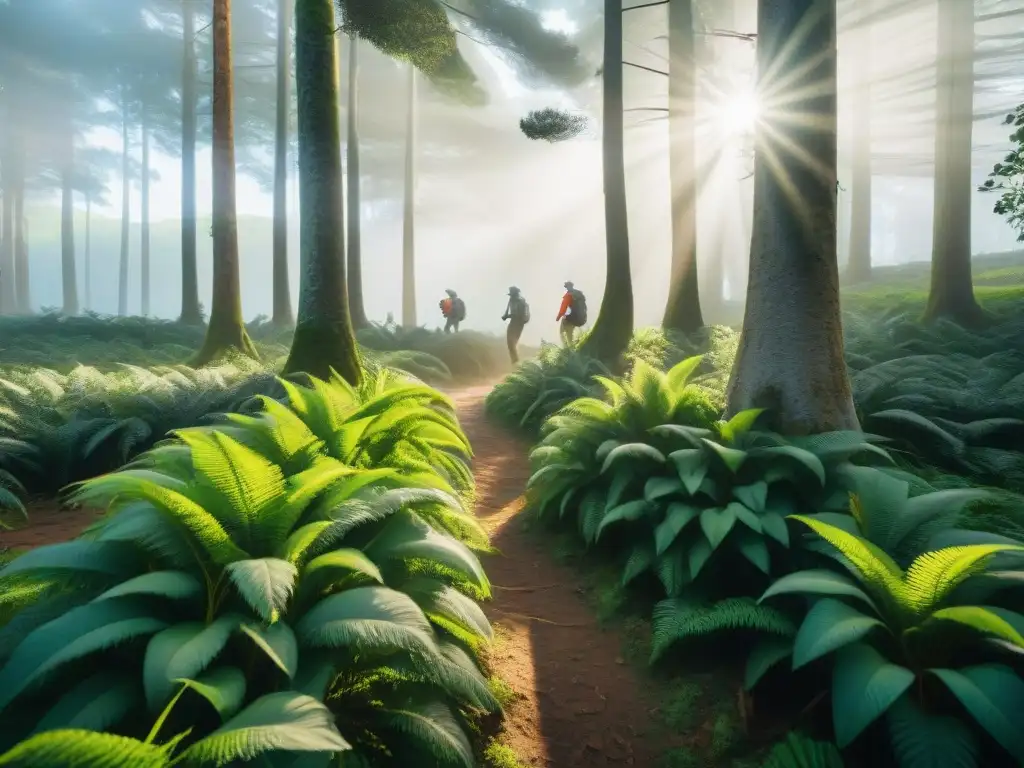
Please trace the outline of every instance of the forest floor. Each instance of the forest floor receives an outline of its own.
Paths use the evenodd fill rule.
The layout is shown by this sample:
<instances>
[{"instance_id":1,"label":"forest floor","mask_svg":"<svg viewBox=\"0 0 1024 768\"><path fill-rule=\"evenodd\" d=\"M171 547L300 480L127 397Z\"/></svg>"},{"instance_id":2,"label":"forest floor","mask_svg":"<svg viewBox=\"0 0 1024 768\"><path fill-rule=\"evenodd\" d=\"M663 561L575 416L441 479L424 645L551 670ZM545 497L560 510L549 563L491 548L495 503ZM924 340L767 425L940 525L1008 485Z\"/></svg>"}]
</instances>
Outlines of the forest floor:
<instances>
[{"instance_id":1,"label":"forest floor","mask_svg":"<svg viewBox=\"0 0 1024 768\"><path fill-rule=\"evenodd\" d=\"M708 681L678 685L656 680L644 668L650 626L608 621L601 614L602 586L561 551L559 539L530 529L528 516L520 514L528 476L528 444L485 419L484 404L490 385L450 390L462 425L475 451L476 511L496 551L481 558L493 586L493 599L483 606L495 629L495 642L488 659L489 674L507 712L501 731L487 752L487 768L608 768L615 765L642 768L696 768L713 764L702 755L716 752L720 737L722 695L708 697ZM37 500L28 505L29 523L12 531L0 531L0 550L20 550L73 539L102 513L89 509L60 509L55 500Z\"/></svg>"},{"instance_id":2,"label":"forest floor","mask_svg":"<svg viewBox=\"0 0 1024 768\"><path fill-rule=\"evenodd\" d=\"M489 386L457 390L452 395L462 425L474 450L474 474L476 481L476 514L490 535L496 553L482 559L492 583L495 597L483 606L495 629L496 639L490 658L491 671L515 692L499 742L515 753L520 765L562 768L603 768L607 766L656 767L681 740L659 724L654 712L660 705L659 696L623 656L625 644L621 633L601 624L585 596L587 588L578 571L558 562L538 532L528 530L522 510L522 494L528 478L527 445L485 419L484 402Z\"/></svg>"}]
</instances>

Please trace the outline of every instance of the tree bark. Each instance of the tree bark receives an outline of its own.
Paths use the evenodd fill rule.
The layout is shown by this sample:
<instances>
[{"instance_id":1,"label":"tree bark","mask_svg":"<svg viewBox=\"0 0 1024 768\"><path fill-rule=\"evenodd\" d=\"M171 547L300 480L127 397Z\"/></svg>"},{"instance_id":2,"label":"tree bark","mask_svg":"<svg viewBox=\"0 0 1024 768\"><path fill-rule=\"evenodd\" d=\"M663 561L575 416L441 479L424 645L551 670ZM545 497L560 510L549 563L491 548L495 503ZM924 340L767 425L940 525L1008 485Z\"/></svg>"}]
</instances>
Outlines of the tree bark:
<instances>
[{"instance_id":1,"label":"tree bark","mask_svg":"<svg viewBox=\"0 0 1024 768\"><path fill-rule=\"evenodd\" d=\"M297 0L295 10L300 200L300 257L301 271L299 311L290 354L284 369L286 373L303 372L322 378L328 377L332 369L354 386L361 381L362 373L349 313L344 256L344 200L341 157L337 44L334 36L335 18L331 0Z\"/></svg>"},{"instance_id":2,"label":"tree bark","mask_svg":"<svg viewBox=\"0 0 1024 768\"><path fill-rule=\"evenodd\" d=\"M0 236L0 313L5 314L13 314L16 309L16 283L14 225L14 202L15 192L13 164L16 163L13 137L14 127L9 123L4 136L4 154L2 170L3 189L2 210L0 214L2 218L2 236Z\"/></svg>"},{"instance_id":3,"label":"tree bark","mask_svg":"<svg viewBox=\"0 0 1024 768\"><path fill-rule=\"evenodd\" d=\"M582 342L581 351L617 367L633 333L634 311L631 275L624 161L622 34L621 0L604 0L605 22L603 57L603 132L602 145L606 248L606 278L603 296L597 318L591 331Z\"/></svg>"},{"instance_id":4,"label":"tree bark","mask_svg":"<svg viewBox=\"0 0 1024 768\"><path fill-rule=\"evenodd\" d=\"M205 365L231 349L254 358L258 356L243 323L241 302L235 184L236 180L234 139L232 42L231 37L231 0L213 0L213 31L212 166L213 291L210 319L204 344L192 363L196 366Z\"/></svg>"},{"instance_id":5,"label":"tree bark","mask_svg":"<svg viewBox=\"0 0 1024 768\"><path fill-rule=\"evenodd\" d=\"M294 326L294 315L291 300L288 264L288 216L287 205L289 100L291 71L291 28L292 0L279 0L277 24L276 96L275 159L273 209L273 299L272 322L279 327L285 328Z\"/></svg>"},{"instance_id":6,"label":"tree bark","mask_svg":"<svg viewBox=\"0 0 1024 768\"><path fill-rule=\"evenodd\" d=\"M182 290L180 322L191 325L200 325L203 321L202 309L199 300L197 260L196 174L195 169L196 141L196 72L194 14L191 5L192 0L182 0L183 36L182 105L181 129L182 133L181 184L181 236Z\"/></svg>"},{"instance_id":7,"label":"tree bark","mask_svg":"<svg viewBox=\"0 0 1024 768\"><path fill-rule=\"evenodd\" d=\"M118 316L126 316L128 311L128 273L130 222L130 177L129 154L129 132L128 127L129 121L127 88L122 85L122 193L121 234L118 283Z\"/></svg>"},{"instance_id":8,"label":"tree bark","mask_svg":"<svg viewBox=\"0 0 1024 768\"><path fill-rule=\"evenodd\" d=\"M668 9L669 27L669 154L671 189L672 243L671 274L669 296L662 324L664 328L690 334L704 326L700 300L697 267L697 205L698 187L695 142L697 75L693 10L693 0L670 0Z\"/></svg>"},{"instance_id":9,"label":"tree bark","mask_svg":"<svg viewBox=\"0 0 1024 768\"><path fill-rule=\"evenodd\" d=\"M85 196L86 207L85 218L85 242L84 265L84 298L85 302L84 307L87 312L92 310L91 281L91 195L87 192Z\"/></svg>"},{"instance_id":10,"label":"tree bark","mask_svg":"<svg viewBox=\"0 0 1024 768\"><path fill-rule=\"evenodd\" d=\"M16 311L21 314L31 314L30 274L29 269L28 238L28 224L25 215L25 168L23 162L20 158L16 166L14 205L14 250L16 289ZM19 152L23 152L23 147L19 147Z\"/></svg>"},{"instance_id":11,"label":"tree bark","mask_svg":"<svg viewBox=\"0 0 1024 768\"><path fill-rule=\"evenodd\" d=\"M141 314L145 317L150 315L151 284L150 271L150 158L148 114L147 104L143 101L141 118L142 140L141 217L140 271L141 275Z\"/></svg>"},{"instance_id":12,"label":"tree bark","mask_svg":"<svg viewBox=\"0 0 1024 768\"><path fill-rule=\"evenodd\" d=\"M843 354L835 228L837 167L836 94L836 8L834 0L760 0L758 8L757 86L765 101L755 134L754 209L747 298L741 339L727 394L729 416L749 408L766 408L767 425L785 434L806 434L843 429L859 429ZM812 115L814 120L786 121L786 114ZM784 93L772 93L784 81Z\"/></svg>"},{"instance_id":13,"label":"tree bark","mask_svg":"<svg viewBox=\"0 0 1024 768\"><path fill-rule=\"evenodd\" d=\"M365 309L362 284L361 253L361 205L360 182L360 157L358 127L358 36L354 34L350 37L347 103L347 137L346 142L347 164L347 203L348 207L347 232L347 272L349 307L353 325L356 330L370 326Z\"/></svg>"},{"instance_id":14,"label":"tree bark","mask_svg":"<svg viewBox=\"0 0 1024 768\"><path fill-rule=\"evenodd\" d=\"M415 263L415 191L416 181L415 162L416 140L416 108L417 104L416 85L416 70L412 64L408 64L408 103L406 149L404 174L403 246L402 291L402 325L409 328L417 326Z\"/></svg>"},{"instance_id":15,"label":"tree bark","mask_svg":"<svg viewBox=\"0 0 1024 768\"><path fill-rule=\"evenodd\" d=\"M860 59L865 62L856 75L857 82L853 90L852 121L852 156L850 230L847 278L851 283L870 281L872 269L872 153L871 108L871 78L869 65L872 47L870 19L872 10L869 4L860 21L861 26L852 33L853 48Z\"/></svg>"},{"instance_id":16,"label":"tree bark","mask_svg":"<svg viewBox=\"0 0 1024 768\"><path fill-rule=\"evenodd\" d=\"M974 186L971 180L973 111L974 3L962 0L938 0L938 38L935 139L935 163L931 284L925 320L945 317L966 326L979 326L985 323L985 316L973 293L971 257L972 253L971 212Z\"/></svg>"},{"instance_id":17,"label":"tree bark","mask_svg":"<svg viewBox=\"0 0 1024 768\"><path fill-rule=\"evenodd\" d=\"M61 172L61 248L62 300L62 310L65 315L76 315L79 311L75 255L74 224L74 134L70 111L67 118L64 154Z\"/></svg>"}]
</instances>

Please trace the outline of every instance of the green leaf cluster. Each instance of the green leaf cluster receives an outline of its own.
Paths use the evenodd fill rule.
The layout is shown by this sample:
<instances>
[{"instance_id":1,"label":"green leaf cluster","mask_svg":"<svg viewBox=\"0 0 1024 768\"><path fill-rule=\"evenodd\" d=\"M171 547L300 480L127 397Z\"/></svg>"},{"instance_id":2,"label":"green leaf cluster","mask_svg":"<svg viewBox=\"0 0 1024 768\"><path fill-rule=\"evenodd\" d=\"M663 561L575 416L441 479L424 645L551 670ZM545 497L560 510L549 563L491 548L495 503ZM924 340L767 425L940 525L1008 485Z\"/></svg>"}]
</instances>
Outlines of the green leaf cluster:
<instances>
[{"instance_id":1,"label":"green leaf cluster","mask_svg":"<svg viewBox=\"0 0 1024 768\"><path fill-rule=\"evenodd\" d=\"M103 765L104 754L139 764L229 764L263 755L274 765L315 764L327 766L336 752L382 765L473 766L467 733L469 713L500 709L477 665L476 650L491 639L490 625L476 602L491 590L479 561L463 539L482 547L484 536L455 490L466 491L468 444L444 395L385 373L357 392L342 381L282 382L285 404L266 397L257 415L231 414L223 426L187 428L122 470L84 482L73 491L73 501L107 508L107 515L75 541L34 549L0 569L0 695L2 764Z\"/></svg>"}]
</instances>

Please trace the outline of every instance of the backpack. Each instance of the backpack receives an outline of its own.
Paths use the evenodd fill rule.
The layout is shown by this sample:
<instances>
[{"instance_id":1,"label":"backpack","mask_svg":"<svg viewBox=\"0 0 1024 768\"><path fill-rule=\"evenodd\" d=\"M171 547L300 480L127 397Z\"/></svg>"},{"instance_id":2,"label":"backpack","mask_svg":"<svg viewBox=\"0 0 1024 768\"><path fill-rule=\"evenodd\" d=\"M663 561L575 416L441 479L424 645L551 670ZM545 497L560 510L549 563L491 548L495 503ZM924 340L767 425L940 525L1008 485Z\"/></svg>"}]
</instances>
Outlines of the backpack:
<instances>
[{"instance_id":1,"label":"backpack","mask_svg":"<svg viewBox=\"0 0 1024 768\"><path fill-rule=\"evenodd\" d=\"M516 300L510 300L509 307L509 315L512 320L524 324L528 323L531 318L529 304L519 296Z\"/></svg>"},{"instance_id":2,"label":"backpack","mask_svg":"<svg viewBox=\"0 0 1024 768\"><path fill-rule=\"evenodd\" d=\"M530 322L531 317L529 303L522 299L522 304L521 319L524 324L526 324Z\"/></svg>"},{"instance_id":3,"label":"backpack","mask_svg":"<svg viewBox=\"0 0 1024 768\"><path fill-rule=\"evenodd\" d=\"M568 322L572 325L578 327L585 325L587 321L587 310L586 299L583 293L576 289L571 290L572 299L571 310L568 316Z\"/></svg>"},{"instance_id":4,"label":"backpack","mask_svg":"<svg viewBox=\"0 0 1024 768\"><path fill-rule=\"evenodd\" d=\"M454 298L452 306L452 315L455 321L462 322L466 317L466 306L464 302L461 298Z\"/></svg>"}]
</instances>

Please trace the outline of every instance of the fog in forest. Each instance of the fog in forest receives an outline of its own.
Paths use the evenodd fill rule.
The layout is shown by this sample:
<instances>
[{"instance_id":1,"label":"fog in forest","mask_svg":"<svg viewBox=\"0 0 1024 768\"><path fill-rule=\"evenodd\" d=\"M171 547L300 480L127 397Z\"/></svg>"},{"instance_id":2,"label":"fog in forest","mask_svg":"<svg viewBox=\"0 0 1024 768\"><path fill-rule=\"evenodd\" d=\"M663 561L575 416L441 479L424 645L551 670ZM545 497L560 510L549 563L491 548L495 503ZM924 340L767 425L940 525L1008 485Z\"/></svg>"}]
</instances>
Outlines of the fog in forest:
<instances>
[{"instance_id":1,"label":"fog in forest","mask_svg":"<svg viewBox=\"0 0 1024 768\"><path fill-rule=\"evenodd\" d=\"M600 140L602 3L595 0L524 0L549 32L560 32L578 49L579 65L590 74L574 85L537 75L495 37L481 36L467 19L457 42L485 98L461 99L419 75L410 99L410 66L360 41L357 50L363 288L370 320L400 315L409 106L415 102L414 219L418 323L441 325L437 304L447 287L458 291L469 307L465 327L500 332L508 285L519 285L534 311L523 340L553 339L563 280L573 280L598 308L603 288L604 223ZM0 123L6 200L18 195L27 248L23 260L32 310L61 306L61 189L68 163L73 163L74 248L81 309L116 315L124 209L129 218L127 314L142 313L143 222L149 216L150 314L173 319L181 313L183 0L0 0ZM869 195L871 264L880 267L931 258L938 60L974 66L972 185L978 186L1009 147L1003 117L1022 100L1024 1L977 0L973 60L940 53L935 0L846 0L839 5L839 269L849 254L852 204L858 193ZM707 319L737 321L735 307L745 291L752 199L752 130L754 123L754 0L702 0L698 20L698 257ZM629 0L624 18L626 157L630 235L637 325L659 323L668 291L671 234L667 120L668 76L667 12L665 4ZM235 0L233 12L237 185L243 310L247 319L271 313L277 1ZM194 12L197 95L196 195L200 300L209 311L211 286L210 3L184 1ZM975 192L970 216L972 252L979 255L1015 249L1017 235L992 210L993 196ZM521 117L549 106L587 115L584 134L565 142L530 141L519 128ZM295 82L289 88L291 131L287 189L290 289L296 305L300 274L295 126ZM348 124L351 39L339 33L342 134ZM5 263L0 280L12 280Z\"/></svg>"}]
</instances>

